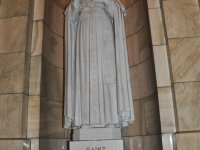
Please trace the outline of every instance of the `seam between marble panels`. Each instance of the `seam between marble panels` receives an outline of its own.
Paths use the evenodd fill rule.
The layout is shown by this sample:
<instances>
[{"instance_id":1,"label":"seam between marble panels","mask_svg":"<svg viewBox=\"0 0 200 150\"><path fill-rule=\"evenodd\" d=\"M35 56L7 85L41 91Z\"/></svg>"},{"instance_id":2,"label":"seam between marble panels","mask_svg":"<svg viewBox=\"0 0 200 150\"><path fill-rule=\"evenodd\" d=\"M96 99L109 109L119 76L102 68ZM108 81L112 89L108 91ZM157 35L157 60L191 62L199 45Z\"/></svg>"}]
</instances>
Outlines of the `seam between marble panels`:
<instances>
[{"instance_id":1,"label":"seam between marble panels","mask_svg":"<svg viewBox=\"0 0 200 150\"><path fill-rule=\"evenodd\" d=\"M0 16L0 20L7 19L15 18L20 17L29 17L28 14L26 15L19 15L15 16L3 17L1 18Z\"/></svg>"},{"instance_id":2,"label":"seam between marble panels","mask_svg":"<svg viewBox=\"0 0 200 150\"><path fill-rule=\"evenodd\" d=\"M147 134L143 135L129 136L124 136L121 138L130 138L139 137L143 137L156 136L161 136L163 134L160 133L158 134L148 134L150 135Z\"/></svg>"},{"instance_id":3,"label":"seam between marble panels","mask_svg":"<svg viewBox=\"0 0 200 150\"><path fill-rule=\"evenodd\" d=\"M2 55L6 55L19 53L25 53L24 49L23 51L14 52L6 53L0 53L0 57Z\"/></svg>"}]
</instances>

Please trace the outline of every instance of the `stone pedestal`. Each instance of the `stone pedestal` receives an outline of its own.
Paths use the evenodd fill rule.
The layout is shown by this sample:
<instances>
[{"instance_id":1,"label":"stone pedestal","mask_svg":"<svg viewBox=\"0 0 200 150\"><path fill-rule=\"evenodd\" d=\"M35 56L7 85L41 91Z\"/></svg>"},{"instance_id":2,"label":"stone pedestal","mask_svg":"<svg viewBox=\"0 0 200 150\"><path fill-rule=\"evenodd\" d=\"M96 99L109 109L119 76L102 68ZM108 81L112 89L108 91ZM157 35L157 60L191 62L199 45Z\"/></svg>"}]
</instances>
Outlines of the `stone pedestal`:
<instances>
[{"instance_id":1,"label":"stone pedestal","mask_svg":"<svg viewBox=\"0 0 200 150\"><path fill-rule=\"evenodd\" d=\"M123 150L123 140L103 140L99 141L74 141L70 142L70 150Z\"/></svg>"},{"instance_id":2,"label":"stone pedestal","mask_svg":"<svg viewBox=\"0 0 200 150\"><path fill-rule=\"evenodd\" d=\"M73 141L92 140L106 140L121 139L121 128L84 128L80 129L75 129L73 133Z\"/></svg>"},{"instance_id":3,"label":"stone pedestal","mask_svg":"<svg viewBox=\"0 0 200 150\"><path fill-rule=\"evenodd\" d=\"M73 141L70 141L70 150L123 150L123 141L121 138L121 129L119 128L84 128L82 129L75 129L73 133Z\"/></svg>"}]
</instances>

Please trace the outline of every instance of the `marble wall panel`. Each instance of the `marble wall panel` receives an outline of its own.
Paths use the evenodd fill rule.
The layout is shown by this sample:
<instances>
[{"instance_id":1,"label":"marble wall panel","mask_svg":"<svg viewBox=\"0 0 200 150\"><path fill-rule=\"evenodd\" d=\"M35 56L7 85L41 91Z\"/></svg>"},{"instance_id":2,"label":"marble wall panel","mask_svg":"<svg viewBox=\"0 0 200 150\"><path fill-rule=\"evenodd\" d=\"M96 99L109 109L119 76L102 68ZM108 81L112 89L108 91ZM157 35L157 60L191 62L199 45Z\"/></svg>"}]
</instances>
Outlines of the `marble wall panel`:
<instances>
[{"instance_id":1,"label":"marble wall panel","mask_svg":"<svg viewBox=\"0 0 200 150\"><path fill-rule=\"evenodd\" d=\"M38 95L40 94L41 82L41 71L42 61L42 57L40 56L35 56L31 58L30 71L29 86L29 94L32 95Z\"/></svg>"},{"instance_id":2,"label":"marble wall panel","mask_svg":"<svg viewBox=\"0 0 200 150\"><path fill-rule=\"evenodd\" d=\"M40 118L41 116L40 123L40 137L51 138L64 138L65 136L65 132L63 126L63 104L64 103L60 102L51 101L45 98L42 98L41 101Z\"/></svg>"},{"instance_id":3,"label":"marble wall panel","mask_svg":"<svg viewBox=\"0 0 200 150\"><path fill-rule=\"evenodd\" d=\"M33 20L43 20L44 18L44 14L45 4L45 0L34 0L34 4L33 15L32 16Z\"/></svg>"},{"instance_id":4,"label":"marble wall panel","mask_svg":"<svg viewBox=\"0 0 200 150\"><path fill-rule=\"evenodd\" d=\"M17 16L24 16L28 14L28 11L29 1L25 0L14 0L16 1L10 0L1 0L0 11L0 18L5 18Z\"/></svg>"},{"instance_id":5,"label":"marble wall panel","mask_svg":"<svg viewBox=\"0 0 200 150\"><path fill-rule=\"evenodd\" d=\"M151 136L143 136L131 137L127 137L123 138L124 140L124 147L125 145L124 149L127 150L162 150L162 143L160 135L153 135Z\"/></svg>"},{"instance_id":6,"label":"marble wall panel","mask_svg":"<svg viewBox=\"0 0 200 150\"><path fill-rule=\"evenodd\" d=\"M127 16L125 18L125 28L126 36L130 36L135 33L139 31L144 25L146 21L146 15L144 9L143 0L137 0L132 6L127 9Z\"/></svg>"},{"instance_id":7,"label":"marble wall panel","mask_svg":"<svg viewBox=\"0 0 200 150\"><path fill-rule=\"evenodd\" d=\"M170 55L171 57L172 70L174 82L181 82L196 81L200 81L200 58L200 38L198 37L196 38L192 38L174 39L170 39L169 42Z\"/></svg>"},{"instance_id":8,"label":"marble wall panel","mask_svg":"<svg viewBox=\"0 0 200 150\"><path fill-rule=\"evenodd\" d=\"M139 73L140 69L139 66L135 66L135 67L130 68L130 76L131 80L132 94L134 100L139 99L141 98L141 94L140 83L140 73L139 75L140 71Z\"/></svg>"},{"instance_id":9,"label":"marble wall panel","mask_svg":"<svg viewBox=\"0 0 200 150\"><path fill-rule=\"evenodd\" d=\"M35 138L39 137L39 133L40 121L40 96L29 96L28 105L28 112L27 129L27 137L30 138Z\"/></svg>"},{"instance_id":10,"label":"marble wall panel","mask_svg":"<svg viewBox=\"0 0 200 150\"><path fill-rule=\"evenodd\" d=\"M158 97L159 103L160 117L162 133L172 133L176 131L176 117L174 104L173 100L173 96L171 87L164 87L162 88L158 88Z\"/></svg>"},{"instance_id":11,"label":"marble wall panel","mask_svg":"<svg viewBox=\"0 0 200 150\"><path fill-rule=\"evenodd\" d=\"M150 136L145 136L144 139L144 144L143 142L144 146L144 150L162 150L162 144L161 135L154 135Z\"/></svg>"},{"instance_id":12,"label":"marble wall panel","mask_svg":"<svg viewBox=\"0 0 200 150\"><path fill-rule=\"evenodd\" d=\"M53 0L54 3L59 7L65 9L68 4L70 1L71 0Z\"/></svg>"},{"instance_id":13,"label":"marble wall panel","mask_svg":"<svg viewBox=\"0 0 200 150\"><path fill-rule=\"evenodd\" d=\"M0 140L0 149L3 150L31 150L30 147L30 141L28 140Z\"/></svg>"},{"instance_id":14,"label":"marble wall panel","mask_svg":"<svg viewBox=\"0 0 200 150\"><path fill-rule=\"evenodd\" d=\"M31 146L30 150L39 150L39 139L31 139Z\"/></svg>"},{"instance_id":15,"label":"marble wall panel","mask_svg":"<svg viewBox=\"0 0 200 150\"><path fill-rule=\"evenodd\" d=\"M124 142L124 150L144 150L143 147L144 147L143 143L144 141L144 137L142 136L138 136L134 137L127 137L123 138Z\"/></svg>"},{"instance_id":16,"label":"marble wall panel","mask_svg":"<svg viewBox=\"0 0 200 150\"><path fill-rule=\"evenodd\" d=\"M199 150L200 148L200 133L198 132L194 133L184 133L176 134L177 144L177 150Z\"/></svg>"},{"instance_id":17,"label":"marble wall panel","mask_svg":"<svg viewBox=\"0 0 200 150\"><path fill-rule=\"evenodd\" d=\"M127 42L128 54L129 62L129 66L132 67L140 63L140 55L139 46L137 34L133 35L127 38Z\"/></svg>"},{"instance_id":18,"label":"marble wall panel","mask_svg":"<svg viewBox=\"0 0 200 150\"><path fill-rule=\"evenodd\" d=\"M149 59L147 60L140 65L139 64L140 72L139 70L140 82L141 98L147 97L153 94L156 90L156 82L154 68L153 64L154 64L152 59Z\"/></svg>"},{"instance_id":19,"label":"marble wall panel","mask_svg":"<svg viewBox=\"0 0 200 150\"><path fill-rule=\"evenodd\" d=\"M46 97L50 99L51 100L58 101L62 102L63 100L63 69L61 69L47 62L46 63L46 86L45 84L46 92Z\"/></svg>"},{"instance_id":20,"label":"marble wall panel","mask_svg":"<svg viewBox=\"0 0 200 150\"><path fill-rule=\"evenodd\" d=\"M24 52L20 53L17 53L0 55L0 77L1 81L0 88L0 93L16 93L23 92L23 88L24 72L24 58L25 60Z\"/></svg>"},{"instance_id":21,"label":"marble wall panel","mask_svg":"<svg viewBox=\"0 0 200 150\"><path fill-rule=\"evenodd\" d=\"M26 136L26 129L27 107L27 99L22 96L24 95L20 94L5 94L1 95L0 96L0 123L1 121L0 128L0 138L25 138ZM1 148L1 143L0 146Z\"/></svg>"},{"instance_id":22,"label":"marble wall panel","mask_svg":"<svg viewBox=\"0 0 200 150\"><path fill-rule=\"evenodd\" d=\"M64 54L63 56L64 46L63 37L57 35L50 30L48 26L45 25L44 28L44 33L45 39L44 37L44 41L43 45L44 43L43 49L44 47L44 55L47 60L56 66L61 67L59 68L63 68Z\"/></svg>"},{"instance_id":23,"label":"marble wall panel","mask_svg":"<svg viewBox=\"0 0 200 150\"><path fill-rule=\"evenodd\" d=\"M40 142L40 150L68 150L67 141L69 140L65 139L41 139Z\"/></svg>"},{"instance_id":24,"label":"marble wall panel","mask_svg":"<svg viewBox=\"0 0 200 150\"><path fill-rule=\"evenodd\" d=\"M200 21L200 16L199 1L197 0L167 0L163 2L164 13L167 30L168 38L175 38L190 37L199 36L200 34L200 24L199 19Z\"/></svg>"},{"instance_id":25,"label":"marble wall panel","mask_svg":"<svg viewBox=\"0 0 200 150\"><path fill-rule=\"evenodd\" d=\"M56 5L53 0L45 0L45 14L44 18L45 22L50 28L52 31L61 36L65 35L64 34L64 9L61 8Z\"/></svg>"},{"instance_id":26,"label":"marble wall panel","mask_svg":"<svg viewBox=\"0 0 200 150\"><path fill-rule=\"evenodd\" d=\"M148 24L146 23L137 34L138 40L139 50L140 62L143 62L151 56L152 52L151 41L150 36L150 32Z\"/></svg>"},{"instance_id":27,"label":"marble wall panel","mask_svg":"<svg viewBox=\"0 0 200 150\"><path fill-rule=\"evenodd\" d=\"M143 105L142 100L137 100L133 102L134 108L135 117L135 121L128 127L122 129L122 132L124 137L128 136L129 137L133 136L144 135L146 134L145 127L145 120L144 109Z\"/></svg>"},{"instance_id":28,"label":"marble wall panel","mask_svg":"<svg viewBox=\"0 0 200 150\"><path fill-rule=\"evenodd\" d=\"M154 70L153 65L153 61L150 59L147 60L141 64L138 65L134 67L130 68L131 82L132 87L133 99L139 99L150 96L151 95L156 91L156 84Z\"/></svg>"},{"instance_id":29,"label":"marble wall panel","mask_svg":"<svg viewBox=\"0 0 200 150\"><path fill-rule=\"evenodd\" d=\"M9 53L16 52L25 51L26 36L27 24L27 18L26 16L23 16L19 17L14 17L10 18L0 19L0 53ZM16 27L17 25L17 29Z\"/></svg>"},{"instance_id":30,"label":"marble wall panel","mask_svg":"<svg viewBox=\"0 0 200 150\"><path fill-rule=\"evenodd\" d=\"M148 8L159 8L160 6L160 0L147 0L148 4Z\"/></svg>"},{"instance_id":31,"label":"marble wall panel","mask_svg":"<svg viewBox=\"0 0 200 150\"><path fill-rule=\"evenodd\" d=\"M25 50L26 54L31 55L32 40L32 34L33 30L32 32L33 28L33 21L31 17L28 17L26 34L26 46Z\"/></svg>"},{"instance_id":32,"label":"marble wall panel","mask_svg":"<svg viewBox=\"0 0 200 150\"><path fill-rule=\"evenodd\" d=\"M200 100L199 102L200 96L200 83L198 82L191 82L187 83L179 83L175 84L175 93L177 110L179 129L179 131L191 131L200 130L200 125L199 127L200 121L200 114L199 116L200 108Z\"/></svg>"},{"instance_id":33,"label":"marble wall panel","mask_svg":"<svg viewBox=\"0 0 200 150\"><path fill-rule=\"evenodd\" d=\"M31 55L33 56L42 55L43 37L43 28L44 28L43 26L44 22L42 21L34 21L33 24L32 32L32 36L31 51Z\"/></svg>"},{"instance_id":34,"label":"marble wall panel","mask_svg":"<svg viewBox=\"0 0 200 150\"><path fill-rule=\"evenodd\" d=\"M158 99L157 94L155 94L153 95L148 97L142 100L143 102L144 111L145 117L145 130L147 135L160 134L161 132L160 121L159 110Z\"/></svg>"},{"instance_id":35,"label":"marble wall panel","mask_svg":"<svg viewBox=\"0 0 200 150\"><path fill-rule=\"evenodd\" d=\"M155 66L156 76L157 83L157 87L162 87L171 86L171 75L169 65L169 60L167 52L166 45L163 45L159 46L153 46L153 50Z\"/></svg>"},{"instance_id":36,"label":"marble wall panel","mask_svg":"<svg viewBox=\"0 0 200 150\"><path fill-rule=\"evenodd\" d=\"M163 150L176 150L175 142L175 138L173 134L162 134L162 138Z\"/></svg>"},{"instance_id":37,"label":"marble wall panel","mask_svg":"<svg viewBox=\"0 0 200 150\"><path fill-rule=\"evenodd\" d=\"M163 22L160 8L156 8L158 9L149 9L149 16L151 31L152 44L155 45L161 45L166 44L165 36L164 33Z\"/></svg>"},{"instance_id":38,"label":"marble wall panel","mask_svg":"<svg viewBox=\"0 0 200 150\"><path fill-rule=\"evenodd\" d=\"M29 95L29 85L30 71L30 64L31 56L26 53L25 54L25 59L24 66L25 64L24 69L24 81L23 88L23 92L25 95Z\"/></svg>"}]
</instances>

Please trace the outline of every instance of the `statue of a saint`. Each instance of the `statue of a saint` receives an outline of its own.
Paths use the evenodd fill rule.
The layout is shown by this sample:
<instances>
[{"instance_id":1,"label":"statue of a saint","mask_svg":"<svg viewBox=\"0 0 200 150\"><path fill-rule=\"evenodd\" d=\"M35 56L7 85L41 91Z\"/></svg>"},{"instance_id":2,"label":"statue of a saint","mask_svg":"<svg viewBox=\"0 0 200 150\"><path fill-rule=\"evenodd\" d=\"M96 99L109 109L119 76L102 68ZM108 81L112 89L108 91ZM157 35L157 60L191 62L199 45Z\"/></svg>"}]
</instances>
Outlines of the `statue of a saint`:
<instances>
[{"instance_id":1,"label":"statue of a saint","mask_svg":"<svg viewBox=\"0 0 200 150\"><path fill-rule=\"evenodd\" d=\"M124 27L124 19L123 19L125 11L124 7L118 0L72 0L69 5L65 13L66 15L66 32L65 36L66 42L66 69L65 76L66 74L65 91L65 110L64 114L65 118L64 124L65 128L104 127L124 127L133 122L134 118L132 97L127 52L126 41Z\"/></svg>"}]
</instances>

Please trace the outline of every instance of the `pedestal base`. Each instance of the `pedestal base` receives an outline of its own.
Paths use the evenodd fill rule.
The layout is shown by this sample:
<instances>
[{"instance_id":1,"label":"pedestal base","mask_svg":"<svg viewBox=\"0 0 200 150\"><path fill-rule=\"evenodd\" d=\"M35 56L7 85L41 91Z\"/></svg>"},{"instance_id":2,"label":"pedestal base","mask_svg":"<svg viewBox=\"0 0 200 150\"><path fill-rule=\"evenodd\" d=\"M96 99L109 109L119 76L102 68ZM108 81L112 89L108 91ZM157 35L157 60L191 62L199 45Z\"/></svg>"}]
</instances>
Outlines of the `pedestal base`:
<instances>
[{"instance_id":1,"label":"pedestal base","mask_svg":"<svg viewBox=\"0 0 200 150\"><path fill-rule=\"evenodd\" d=\"M121 139L121 128L82 128L80 129L75 129L73 133L73 141L81 141L84 140L82 141L90 140L88 141L95 140L116 140Z\"/></svg>"},{"instance_id":2,"label":"pedestal base","mask_svg":"<svg viewBox=\"0 0 200 150\"><path fill-rule=\"evenodd\" d=\"M123 140L103 140L99 141L71 141L70 144L70 150L123 150Z\"/></svg>"}]
</instances>

